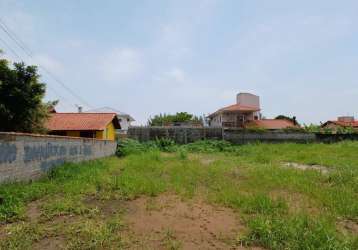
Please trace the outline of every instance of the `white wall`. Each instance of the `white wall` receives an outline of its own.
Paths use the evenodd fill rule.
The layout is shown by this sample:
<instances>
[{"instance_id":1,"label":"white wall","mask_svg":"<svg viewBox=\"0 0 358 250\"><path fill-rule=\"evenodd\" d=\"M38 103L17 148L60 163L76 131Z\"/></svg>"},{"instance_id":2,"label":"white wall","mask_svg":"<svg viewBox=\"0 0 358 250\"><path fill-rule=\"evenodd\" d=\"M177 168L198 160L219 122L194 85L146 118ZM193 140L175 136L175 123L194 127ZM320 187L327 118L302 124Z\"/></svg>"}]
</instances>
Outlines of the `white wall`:
<instances>
[{"instance_id":1,"label":"white wall","mask_svg":"<svg viewBox=\"0 0 358 250\"><path fill-rule=\"evenodd\" d=\"M259 96L254 95L249 93L239 93L237 96L237 104L241 104L241 105L253 107L258 108L260 108L260 100Z\"/></svg>"},{"instance_id":2,"label":"white wall","mask_svg":"<svg viewBox=\"0 0 358 250\"><path fill-rule=\"evenodd\" d=\"M121 130L123 131L127 131L130 125L131 121L129 121L129 117L125 116L122 116L118 115L119 122L121 126Z\"/></svg>"}]
</instances>

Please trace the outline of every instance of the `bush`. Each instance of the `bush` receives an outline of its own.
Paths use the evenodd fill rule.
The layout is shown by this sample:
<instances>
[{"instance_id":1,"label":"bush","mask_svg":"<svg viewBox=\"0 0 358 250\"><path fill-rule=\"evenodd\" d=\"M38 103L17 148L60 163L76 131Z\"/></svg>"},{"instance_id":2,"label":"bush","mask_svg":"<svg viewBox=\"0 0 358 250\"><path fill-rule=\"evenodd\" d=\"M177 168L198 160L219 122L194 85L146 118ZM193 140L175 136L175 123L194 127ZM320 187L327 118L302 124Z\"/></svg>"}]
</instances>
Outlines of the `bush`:
<instances>
[{"instance_id":1,"label":"bush","mask_svg":"<svg viewBox=\"0 0 358 250\"><path fill-rule=\"evenodd\" d=\"M204 153L219 152L232 152L236 151L236 147L234 146L229 142L222 140L204 140L200 141L197 141L183 146L184 148L190 152L200 152Z\"/></svg>"},{"instance_id":2,"label":"bush","mask_svg":"<svg viewBox=\"0 0 358 250\"><path fill-rule=\"evenodd\" d=\"M155 143L156 147L161 151L168 152L175 152L177 148L177 146L175 142L172 139L168 138L156 138Z\"/></svg>"},{"instance_id":3,"label":"bush","mask_svg":"<svg viewBox=\"0 0 358 250\"><path fill-rule=\"evenodd\" d=\"M268 131L267 129L259 127L247 127L249 128L245 128L244 131L244 132L253 133L264 133Z\"/></svg>"},{"instance_id":4,"label":"bush","mask_svg":"<svg viewBox=\"0 0 358 250\"><path fill-rule=\"evenodd\" d=\"M154 149L156 146L155 144L148 142L150 143L140 143L139 141L131 139L126 139L119 141L119 142L117 146L116 155L119 157L126 156L132 154L136 154L149 151L150 149Z\"/></svg>"},{"instance_id":5,"label":"bush","mask_svg":"<svg viewBox=\"0 0 358 250\"><path fill-rule=\"evenodd\" d=\"M181 147L180 149L179 147L178 154L178 158L181 160L187 160L188 158L188 154L187 150Z\"/></svg>"},{"instance_id":6,"label":"bush","mask_svg":"<svg viewBox=\"0 0 358 250\"><path fill-rule=\"evenodd\" d=\"M127 139L121 140L118 144L116 154L119 157L146 152L153 150L158 150L164 152L178 152L184 156L188 152L210 153L215 152L235 152L239 149L229 142L221 140L207 140L197 141L189 144L183 145L179 145L175 143L172 139L166 138L158 138L154 141L150 141L142 143L136 140L131 139Z\"/></svg>"},{"instance_id":7,"label":"bush","mask_svg":"<svg viewBox=\"0 0 358 250\"><path fill-rule=\"evenodd\" d=\"M307 132L305 128L297 127L290 127L282 129L283 132L292 133L298 132L299 133L305 133Z\"/></svg>"}]
</instances>

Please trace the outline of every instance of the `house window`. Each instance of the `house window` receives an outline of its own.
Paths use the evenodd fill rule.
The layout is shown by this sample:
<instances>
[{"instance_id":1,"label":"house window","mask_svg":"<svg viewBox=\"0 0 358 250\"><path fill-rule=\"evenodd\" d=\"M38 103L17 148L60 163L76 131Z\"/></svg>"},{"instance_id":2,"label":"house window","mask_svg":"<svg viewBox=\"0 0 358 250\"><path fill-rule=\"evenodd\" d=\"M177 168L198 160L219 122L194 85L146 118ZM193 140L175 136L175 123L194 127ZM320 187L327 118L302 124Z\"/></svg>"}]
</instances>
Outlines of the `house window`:
<instances>
[{"instance_id":1,"label":"house window","mask_svg":"<svg viewBox=\"0 0 358 250\"><path fill-rule=\"evenodd\" d=\"M258 120L258 116L254 116L254 120Z\"/></svg>"},{"instance_id":2,"label":"house window","mask_svg":"<svg viewBox=\"0 0 358 250\"><path fill-rule=\"evenodd\" d=\"M91 138L95 138L96 136L95 137L95 132L93 131L80 131L80 137Z\"/></svg>"},{"instance_id":3,"label":"house window","mask_svg":"<svg viewBox=\"0 0 358 250\"><path fill-rule=\"evenodd\" d=\"M66 136L66 131L53 131L48 134L52 135L65 136Z\"/></svg>"}]
</instances>

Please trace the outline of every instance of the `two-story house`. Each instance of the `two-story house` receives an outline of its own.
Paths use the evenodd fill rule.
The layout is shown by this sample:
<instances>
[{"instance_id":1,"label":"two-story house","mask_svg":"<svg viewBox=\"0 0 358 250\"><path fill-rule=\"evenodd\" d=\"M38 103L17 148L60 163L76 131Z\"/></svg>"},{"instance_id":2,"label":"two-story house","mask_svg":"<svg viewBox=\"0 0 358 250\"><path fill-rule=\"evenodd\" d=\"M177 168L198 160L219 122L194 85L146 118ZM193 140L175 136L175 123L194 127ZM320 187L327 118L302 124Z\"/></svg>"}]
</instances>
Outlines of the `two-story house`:
<instances>
[{"instance_id":1,"label":"two-story house","mask_svg":"<svg viewBox=\"0 0 358 250\"><path fill-rule=\"evenodd\" d=\"M208 116L209 120L209 126L214 127L244 127L248 122L261 119L260 108L260 100L259 96L249 93L239 93L237 96L236 104L231 105L220 109L213 113Z\"/></svg>"},{"instance_id":2,"label":"two-story house","mask_svg":"<svg viewBox=\"0 0 358 250\"><path fill-rule=\"evenodd\" d=\"M260 111L261 111L260 102L260 97L256 95L249 93L239 93L237 96L236 104L231 105L220 109L213 113L208 116L209 120L209 126L213 127L234 128L261 128L271 130L276 130L288 128L299 127L299 125L295 124L291 121L284 119L262 119Z\"/></svg>"}]
</instances>

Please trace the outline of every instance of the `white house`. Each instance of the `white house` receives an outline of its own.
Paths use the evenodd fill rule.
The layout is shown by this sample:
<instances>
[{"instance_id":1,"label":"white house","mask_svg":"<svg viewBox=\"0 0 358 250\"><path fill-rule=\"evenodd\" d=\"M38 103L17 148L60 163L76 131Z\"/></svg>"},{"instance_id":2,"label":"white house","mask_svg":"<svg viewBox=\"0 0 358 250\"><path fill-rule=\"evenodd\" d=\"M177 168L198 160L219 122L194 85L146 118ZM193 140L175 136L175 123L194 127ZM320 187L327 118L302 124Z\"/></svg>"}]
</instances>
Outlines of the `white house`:
<instances>
[{"instance_id":1,"label":"white house","mask_svg":"<svg viewBox=\"0 0 358 250\"><path fill-rule=\"evenodd\" d=\"M220 109L213 113L208 116L209 120L209 126L215 127L232 128L261 128L269 130L276 130L288 128L300 127L289 120L283 119L262 119L260 111L261 111L260 102L260 97L256 95L249 93L238 93L236 100L236 104L231 105Z\"/></svg>"},{"instance_id":2,"label":"white house","mask_svg":"<svg viewBox=\"0 0 358 250\"><path fill-rule=\"evenodd\" d=\"M213 127L243 127L248 122L260 119L260 97L253 94L247 93L238 93L236 100L236 104L231 105L220 109L213 113L208 116L209 120L209 125Z\"/></svg>"}]
</instances>

